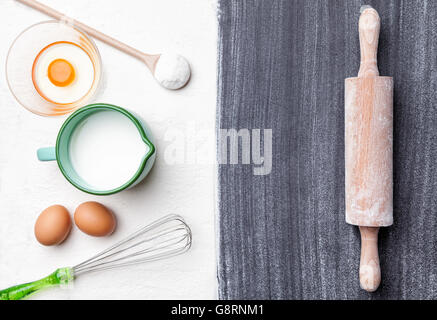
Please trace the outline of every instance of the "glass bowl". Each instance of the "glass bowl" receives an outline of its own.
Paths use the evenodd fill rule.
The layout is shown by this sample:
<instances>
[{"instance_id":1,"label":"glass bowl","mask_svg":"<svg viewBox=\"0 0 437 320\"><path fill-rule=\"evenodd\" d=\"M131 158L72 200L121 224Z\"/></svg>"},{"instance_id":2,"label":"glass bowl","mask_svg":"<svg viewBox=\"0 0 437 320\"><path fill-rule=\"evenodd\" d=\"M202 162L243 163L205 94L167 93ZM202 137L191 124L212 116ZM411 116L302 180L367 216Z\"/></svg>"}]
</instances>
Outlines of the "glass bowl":
<instances>
[{"instance_id":1,"label":"glass bowl","mask_svg":"<svg viewBox=\"0 0 437 320\"><path fill-rule=\"evenodd\" d=\"M14 41L9 50L6 62L6 76L9 88L17 101L24 107L30 111L39 115L48 116L56 116L69 113L85 105L92 97L96 92L101 78L102 72L101 58L98 49L92 40L82 31L72 26L65 22L47 21L36 24L24 30ZM70 42L80 47L87 53L91 60L94 68L94 79L90 90L80 99L71 103L57 103L43 98L36 89L32 79L32 73L33 65L35 60L42 50L55 42Z\"/></svg>"}]
</instances>

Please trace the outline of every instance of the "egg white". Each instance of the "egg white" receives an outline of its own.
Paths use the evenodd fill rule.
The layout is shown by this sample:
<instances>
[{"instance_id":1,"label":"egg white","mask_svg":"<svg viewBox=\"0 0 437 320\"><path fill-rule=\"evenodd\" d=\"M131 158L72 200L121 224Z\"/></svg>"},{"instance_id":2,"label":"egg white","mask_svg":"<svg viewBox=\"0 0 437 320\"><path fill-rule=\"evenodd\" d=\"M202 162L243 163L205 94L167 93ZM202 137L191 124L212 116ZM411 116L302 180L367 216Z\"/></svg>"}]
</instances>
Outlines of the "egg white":
<instances>
[{"instance_id":1,"label":"egg white","mask_svg":"<svg viewBox=\"0 0 437 320\"><path fill-rule=\"evenodd\" d=\"M59 104L67 104L76 102L85 96L89 91L93 85L95 73L92 61L88 54L81 48L73 44L65 43L59 43L48 47L38 56L33 69L35 85L46 99ZM55 59L63 59L67 61L73 66L75 73L75 79L71 84L65 87L58 87L51 82L48 76L48 67Z\"/></svg>"}]
</instances>

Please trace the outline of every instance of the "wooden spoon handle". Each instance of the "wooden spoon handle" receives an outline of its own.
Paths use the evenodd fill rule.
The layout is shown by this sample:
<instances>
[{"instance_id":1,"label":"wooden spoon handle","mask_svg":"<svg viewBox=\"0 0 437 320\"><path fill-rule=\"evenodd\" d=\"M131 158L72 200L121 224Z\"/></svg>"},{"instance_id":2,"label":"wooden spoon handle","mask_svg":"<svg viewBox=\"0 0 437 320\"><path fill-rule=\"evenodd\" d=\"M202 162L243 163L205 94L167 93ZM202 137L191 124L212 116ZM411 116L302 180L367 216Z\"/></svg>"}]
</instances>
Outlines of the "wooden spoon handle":
<instances>
[{"instance_id":1,"label":"wooden spoon handle","mask_svg":"<svg viewBox=\"0 0 437 320\"><path fill-rule=\"evenodd\" d=\"M359 33L361 53L361 63L359 72L357 77L375 77L379 76L379 72L377 64L377 56L380 28L381 24L379 14L375 9L369 7L365 8L360 17L359 24Z\"/></svg>"},{"instance_id":2,"label":"wooden spoon handle","mask_svg":"<svg viewBox=\"0 0 437 320\"><path fill-rule=\"evenodd\" d=\"M381 281L381 273L379 261L378 248L378 237L379 227L360 227L361 239L361 245L360 276L360 281L361 287L365 290L369 292L373 292L377 290Z\"/></svg>"},{"instance_id":3,"label":"wooden spoon handle","mask_svg":"<svg viewBox=\"0 0 437 320\"><path fill-rule=\"evenodd\" d=\"M146 63L153 74L155 65L160 55L152 55L146 54L136 49L113 38L87 25L78 21L68 17L61 13L41 3L34 0L17 0L17 1L48 15L58 20L63 21L79 28L95 38L113 47Z\"/></svg>"}]
</instances>

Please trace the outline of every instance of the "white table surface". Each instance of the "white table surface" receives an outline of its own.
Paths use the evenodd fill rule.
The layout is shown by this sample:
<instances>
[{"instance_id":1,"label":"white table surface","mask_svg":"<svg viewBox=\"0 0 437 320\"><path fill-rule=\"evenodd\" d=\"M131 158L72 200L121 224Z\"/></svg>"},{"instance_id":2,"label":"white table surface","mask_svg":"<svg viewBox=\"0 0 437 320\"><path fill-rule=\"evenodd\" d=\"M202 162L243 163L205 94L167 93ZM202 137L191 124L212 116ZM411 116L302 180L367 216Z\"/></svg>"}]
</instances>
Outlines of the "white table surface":
<instances>
[{"instance_id":1,"label":"white table surface","mask_svg":"<svg viewBox=\"0 0 437 320\"><path fill-rule=\"evenodd\" d=\"M213 0L126 0L122 1L114 0L40 0L45 4L146 52L155 53L166 51L181 53L192 63L192 79L185 89L173 92L160 88L142 63L96 40L104 66L104 78L100 92L93 101L111 103L133 110L146 120L155 136L158 153L155 166L145 181L133 189L108 197L96 197L77 190L64 179L55 163L41 163L36 158L37 147L54 145L57 132L66 117L48 118L35 115L22 108L14 99L7 87L4 66L8 49L15 37L26 27L50 18L12 0L1 0L0 5L0 76L0 288L38 279L61 267L74 265L112 244L142 226L168 213L176 213L184 216L192 228L194 240L192 250L184 255L168 260L86 275L79 277L71 290L52 289L33 296L35 299L216 299L216 256L215 252L214 199L215 169L212 159L194 162L196 156L203 157L207 154L213 157L216 95L216 61L217 17ZM94 238L86 235L74 227L68 239L61 245L54 247L43 247L34 238L33 229L36 218L43 209L54 204L61 204L67 207L71 214L82 201L98 200L112 209L118 218L118 229L108 238ZM185 164L173 164L166 162L166 148L174 142L172 137L179 131L185 139L180 140L185 146Z\"/></svg>"}]
</instances>

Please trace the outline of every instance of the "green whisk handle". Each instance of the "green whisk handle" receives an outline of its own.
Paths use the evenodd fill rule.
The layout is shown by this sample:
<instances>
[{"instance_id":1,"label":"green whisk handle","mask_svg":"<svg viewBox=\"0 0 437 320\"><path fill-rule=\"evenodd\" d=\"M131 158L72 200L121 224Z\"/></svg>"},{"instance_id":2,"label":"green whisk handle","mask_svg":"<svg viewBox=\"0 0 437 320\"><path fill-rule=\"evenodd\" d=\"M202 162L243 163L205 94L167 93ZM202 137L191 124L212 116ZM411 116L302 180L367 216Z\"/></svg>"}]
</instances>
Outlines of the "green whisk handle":
<instances>
[{"instance_id":1,"label":"green whisk handle","mask_svg":"<svg viewBox=\"0 0 437 320\"><path fill-rule=\"evenodd\" d=\"M60 285L67 285L73 282L74 278L73 268L60 268L48 276L42 279L32 282L14 286L0 291L0 300L19 300L25 298L33 293L42 289Z\"/></svg>"}]
</instances>

